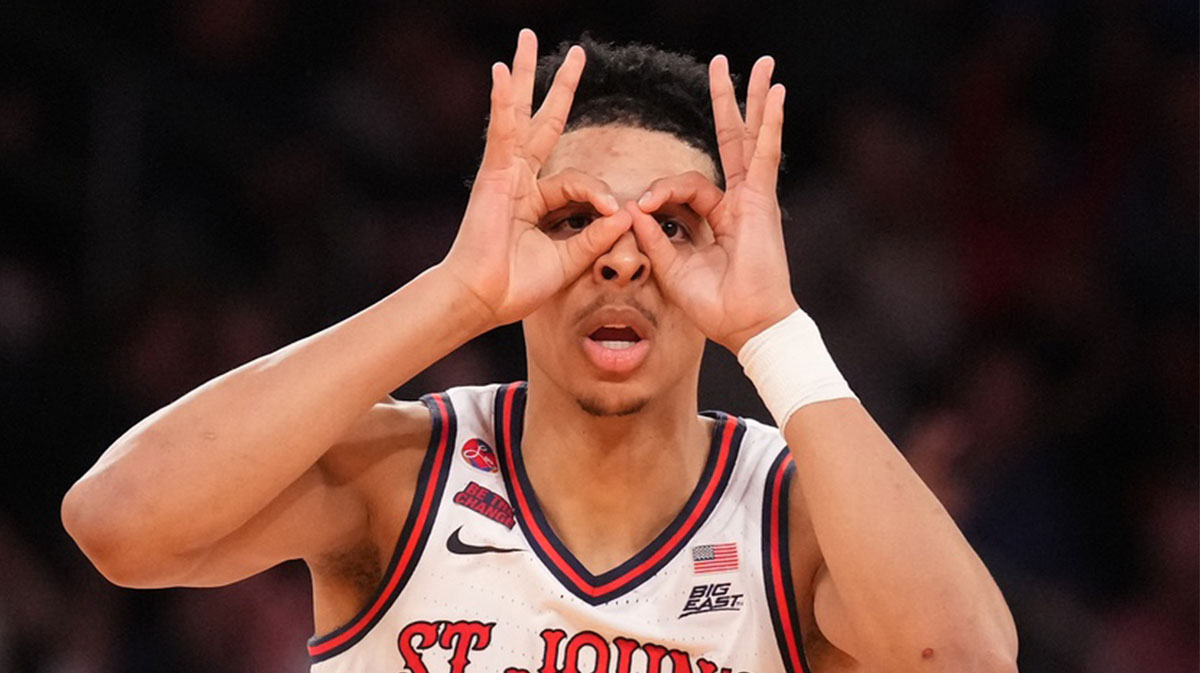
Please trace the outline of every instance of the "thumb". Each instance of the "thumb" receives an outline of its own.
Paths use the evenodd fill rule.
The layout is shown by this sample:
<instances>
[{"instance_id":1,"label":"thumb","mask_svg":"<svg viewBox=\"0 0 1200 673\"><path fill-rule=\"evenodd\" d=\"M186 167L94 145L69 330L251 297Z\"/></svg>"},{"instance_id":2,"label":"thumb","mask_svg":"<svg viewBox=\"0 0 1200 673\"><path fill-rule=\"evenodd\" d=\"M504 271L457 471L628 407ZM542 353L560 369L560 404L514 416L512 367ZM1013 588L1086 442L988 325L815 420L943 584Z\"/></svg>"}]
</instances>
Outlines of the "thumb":
<instances>
[{"instance_id":1,"label":"thumb","mask_svg":"<svg viewBox=\"0 0 1200 673\"><path fill-rule=\"evenodd\" d=\"M558 247L564 270L568 278L576 278L601 255L612 247L620 236L630 229L633 220L629 211L622 209L611 215L594 220L579 233L564 240L554 242Z\"/></svg>"}]
</instances>

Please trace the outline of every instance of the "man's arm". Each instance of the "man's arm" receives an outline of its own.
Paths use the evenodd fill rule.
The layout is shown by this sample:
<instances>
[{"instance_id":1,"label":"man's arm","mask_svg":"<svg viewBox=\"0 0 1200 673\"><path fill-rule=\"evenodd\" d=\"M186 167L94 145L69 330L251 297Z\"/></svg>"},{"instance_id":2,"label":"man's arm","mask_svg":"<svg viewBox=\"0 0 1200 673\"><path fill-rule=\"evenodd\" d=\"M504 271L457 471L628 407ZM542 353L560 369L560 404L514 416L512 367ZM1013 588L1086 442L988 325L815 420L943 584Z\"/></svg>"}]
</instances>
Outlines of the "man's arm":
<instances>
[{"instance_id":1,"label":"man's arm","mask_svg":"<svg viewBox=\"0 0 1200 673\"><path fill-rule=\"evenodd\" d=\"M802 498L824 562L814 588L814 617L825 639L872 669L892 671L1014 671L1017 642L1015 627L1002 595L987 570L940 503L856 399L838 399L807 405L793 413L783 432L797 464L792 499Z\"/></svg>"},{"instance_id":2,"label":"man's arm","mask_svg":"<svg viewBox=\"0 0 1200 673\"><path fill-rule=\"evenodd\" d=\"M1015 671L1016 637L1012 619L994 581L943 508L842 382L833 365L808 356L792 331L772 342L772 360L747 370L777 418L796 460L798 477L790 506L804 515L789 517L797 539L810 522L825 565L807 568L815 578L813 614L823 636L869 671ZM727 185L724 194L697 173L658 180L638 205L643 212L634 214L634 231L669 299L680 305L702 332L743 359L746 342L799 311L790 287L776 188L781 149L784 91L781 85L769 85L773 61L761 58L750 75L744 121L738 110L726 59L717 57L709 69L719 149ZM667 201L685 201L710 222L716 241L696 251L673 247L649 215Z\"/></svg>"},{"instance_id":3,"label":"man's arm","mask_svg":"<svg viewBox=\"0 0 1200 673\"><path fill-rule=\"evenodd\" d=\"M320 552L328 532L353 526L362 506L352 490L331 485L314 466L331 446L347 440L376 400L482 330L487 324L473 296L443 270L436 267L354 317L218 377L141 421L115 442L65 496L62 509L64 525L97 567L115 582L137 587L209 582L206 577L190 577L200 559L292 487L283 499L313 518L309 526L284 526L277 536L264 536L262 544L295 551L295 557Z\"/></svg>"},{"instance_id":4,"label":"man's arm","mask_svg":"<svg viewBox=\"0 0 1200 673\"><path fill-rule=\"evenodd\" d=\"M512 70L495 63L486 147L459 232L445 260L377 304L336 325L214 379L148 417L118 439L68 492L61 507L65 527L96 565L114 582L135 586L224 583L292 557L317 558L334 547L352 542L371 518L362 491L331 468L330 446L356 447L355 436L381 417L392 417L386 404L367 414L373 403L452 350L484 330L519 319L578 276L629 227L631 221L602 182L575 172L538 181L536 173L560 137L585 60L580 47L570 50L537 114L529 114L537 57L536 37L522 30ZM547 212L573 201L590 203L601 215L582 236L555 242L536 226ZM400 418L398 434L404 435L413 421Z\"/></svg>"}]
</instances>

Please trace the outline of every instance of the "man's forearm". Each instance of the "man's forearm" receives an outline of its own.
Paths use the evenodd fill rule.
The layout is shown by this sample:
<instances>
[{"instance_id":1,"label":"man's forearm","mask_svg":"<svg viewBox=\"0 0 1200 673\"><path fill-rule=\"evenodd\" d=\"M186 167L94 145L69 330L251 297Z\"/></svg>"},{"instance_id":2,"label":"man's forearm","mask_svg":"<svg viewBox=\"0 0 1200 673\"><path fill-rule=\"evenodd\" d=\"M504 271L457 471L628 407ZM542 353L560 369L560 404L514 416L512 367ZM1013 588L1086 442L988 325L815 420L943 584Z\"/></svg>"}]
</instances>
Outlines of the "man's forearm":
<instances>
[{"instance_id":1,"label":"man's forearm","mask_svg":"<svg viewBox=\"0 0 1200 673\"><path fill-rule=\"evenodd\" d=\"M853 632L857 651L850 653L886 671L928 670L974 671L1011 670L1016 651L1016 630L999 589L952 519L857 400L839 399L804 406L791 416L783 432L797 462L797 478L824 559L841 604L842 618Z\"/></svg>"},{"instance_id":2,"label":"man's forearm","mask_svg":"<svg viewBox=\"0 0 1200 673\"><path fill-rule=\"evenodd\" d=\"M488 327L485 315L454 278L436 266L389 296L349 319L213 379L145 419L120 437L64 498L64 523L76 538L91 536L116 545L127 539L152 539L158 548L182 553L211 543L239 527L317 461L375 401Z\"/></svg>"}]
</instances>

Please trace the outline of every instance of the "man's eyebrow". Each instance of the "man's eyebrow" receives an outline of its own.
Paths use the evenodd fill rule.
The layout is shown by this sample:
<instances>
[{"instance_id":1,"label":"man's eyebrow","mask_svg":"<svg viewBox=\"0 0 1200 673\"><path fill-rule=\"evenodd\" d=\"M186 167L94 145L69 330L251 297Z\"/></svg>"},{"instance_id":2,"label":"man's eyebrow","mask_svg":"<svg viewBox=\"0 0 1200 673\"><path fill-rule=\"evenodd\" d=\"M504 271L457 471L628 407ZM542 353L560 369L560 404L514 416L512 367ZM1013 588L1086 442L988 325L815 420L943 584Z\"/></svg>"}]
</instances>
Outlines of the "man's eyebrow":
<instances>
[{"instance_id":1,"label":"man's eyebrow","mask_svg":"<svg viewBox=\"0 0 1200 673\"><path fill-rule=\"evenodd\" d=\"M689 203L673 202L669 201L663 203L659 208L654 211L655 213L673 210L683 210L683 214L691 216L701 221L707 219L693 209Z\"/></svg>"},{"instance_id":2,"label":"man's eyebrow","mask_svg":"<svg viewBox=\"0 0 1200 673\"><path fill-rule=\"evenodd\" d=\"M559 206L548 211L545 216L549 216L564 211L585 209L594 212L598 212L595 206L589 201L568 200L567 202Z\"/></svg>"},{"instance_id":3,"label":"man's eyebrow","mask_svg":"<svg viewBox=\"0 0 1200 673\"><path fill-rule=\"evenodd\" d=\"M540 226L557 217L568 214L575 214L600 215L599 211L590 202L584 201L577 201L571 200L564 204L548 211L538 219L538 225Z\"/></svg>"}]
</instances>

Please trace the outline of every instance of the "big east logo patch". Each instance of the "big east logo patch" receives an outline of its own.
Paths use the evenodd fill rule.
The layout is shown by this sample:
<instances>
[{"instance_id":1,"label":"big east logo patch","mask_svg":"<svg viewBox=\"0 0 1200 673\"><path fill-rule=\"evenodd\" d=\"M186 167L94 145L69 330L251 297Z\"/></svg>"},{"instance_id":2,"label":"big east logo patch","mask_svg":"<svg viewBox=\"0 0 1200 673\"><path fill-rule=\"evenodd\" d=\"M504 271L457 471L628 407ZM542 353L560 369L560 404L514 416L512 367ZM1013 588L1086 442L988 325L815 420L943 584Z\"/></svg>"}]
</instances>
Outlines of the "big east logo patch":
<instances>
[{"instance_id":1,"label":"big east logo patch","mask_svg":"<svg viewBox=\"0 0 1200 673\"><path fill-rule=\"evenodd\" d=\"M738 611L742 606L743 594L733 594L730 590L731 583L714 583L694 586L679 617L680 618L702 613L722 611Z\"/></svg>"}]
</instances>

